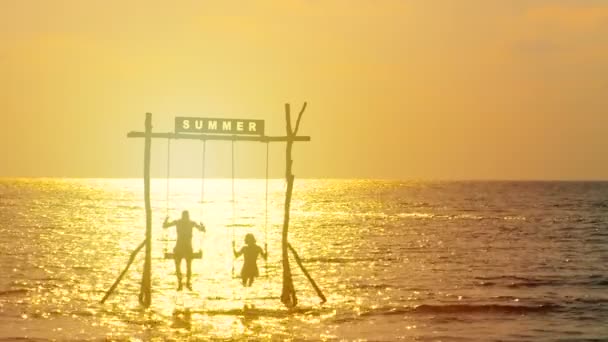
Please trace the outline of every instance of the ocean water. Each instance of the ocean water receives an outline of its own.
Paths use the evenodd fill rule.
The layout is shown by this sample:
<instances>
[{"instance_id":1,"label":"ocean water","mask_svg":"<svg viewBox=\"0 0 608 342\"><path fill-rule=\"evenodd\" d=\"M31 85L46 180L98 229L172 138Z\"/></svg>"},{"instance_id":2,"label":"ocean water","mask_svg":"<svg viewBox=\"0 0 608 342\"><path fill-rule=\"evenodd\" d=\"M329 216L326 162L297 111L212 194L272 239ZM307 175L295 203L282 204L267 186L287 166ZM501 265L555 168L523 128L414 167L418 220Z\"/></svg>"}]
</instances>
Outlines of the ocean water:
<instances>
[{"instance_id":1,"label":"ocean water","mask_svg":"<svg viewBox=\"0 0 608 342\"><path fill-rule=\"evenodd\" d=\"M267 228L265 228L264 180L236 180L236 200L233 207L229 180L207 180L202 203L200 180L171 180L170 202L165 201L166 183L161 179L152 181L153 231L153 303L151 309L142 309L137 302L144 254L140 254L120 285L104 305L98 302L125 266L131 252L144 238L143 186L141 179L0 179L0 339L65 340L105 339L174 340L242 339L468 341L608 341L608 182L409 182L362 180L296 180L290 234L290 241L329 300L323 306L295 263L291 263L300 307L296 310L286 310L279 301L281 287L280 236L285 185L281 179L270 181ZM163 251L170 248L171 230L163 232L161 225L166 214L175 219L184 208L207 226L207 233L194 236L195 249L204 249L204 259L194 261L193 291L177 292L173 262L163 258ZM232 275L238 274L241 261L232 258L231 241L241 246L244 234L252 231L260 244L268 243L269 262L259 261L261 277L246 291ZM255 306L256 310L243 310L244 305Z\"/></svg>"}]
</instances>

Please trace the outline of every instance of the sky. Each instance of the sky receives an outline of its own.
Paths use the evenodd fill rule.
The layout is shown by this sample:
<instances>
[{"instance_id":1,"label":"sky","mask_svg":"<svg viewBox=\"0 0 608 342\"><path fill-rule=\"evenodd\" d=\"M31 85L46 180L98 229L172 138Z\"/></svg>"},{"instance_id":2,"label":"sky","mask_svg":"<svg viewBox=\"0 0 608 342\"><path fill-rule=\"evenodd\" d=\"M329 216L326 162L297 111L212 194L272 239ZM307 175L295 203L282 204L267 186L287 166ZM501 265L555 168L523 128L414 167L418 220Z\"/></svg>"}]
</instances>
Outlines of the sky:
<instances>
[{"instance_id":1,"label":"sky","mask_svg":"<svg viewBox=\"0 0 608 342\"><path fill-rule=\"evenodd\" d=\"M608 2L601 0L545 0L291 1L158 1L0 0L0 177L141 177L143 166L143 139L126 139L126 132L143 130L145 112L153 113L154 131L171 132L175 116L264 119L268 136L285 134L284 103L290 103L295 114L307 100L299 134L312 136L312 142L294 144L294 172L296 177L325 178L444 179L608 179ZM201 172L201 142L177 141L171 144L171 175L178 177L198 177ZM260 143L236 143L236 177L263 177L266 145ZM208 142L205 173L211 177L230 177L230 142ZM152 176L165 177L167 161L167 141L152 141ZM270 161L271 177L284 176L284 144L271 144Z\"/></svg>"}]
</instances>

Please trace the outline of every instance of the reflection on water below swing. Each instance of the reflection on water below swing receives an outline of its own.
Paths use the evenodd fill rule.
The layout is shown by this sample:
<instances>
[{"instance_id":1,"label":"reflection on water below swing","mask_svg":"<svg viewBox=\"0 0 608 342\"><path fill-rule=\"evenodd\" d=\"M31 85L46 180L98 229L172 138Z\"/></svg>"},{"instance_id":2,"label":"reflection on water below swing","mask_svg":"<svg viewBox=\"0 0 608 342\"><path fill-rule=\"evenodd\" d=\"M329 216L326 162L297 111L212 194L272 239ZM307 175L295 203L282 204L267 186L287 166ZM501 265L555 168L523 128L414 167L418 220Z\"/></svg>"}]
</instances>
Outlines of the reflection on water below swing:
<instances>
[{"instance_id":1,"label":"reflection on water below swing","mask_svg":"<svg viewBox=\"0 0 608 342\"><path fill-rule=\"evenodd\" d=\"M284 180L270 180L269 212L265 212L265 180L235 180L235 201L233 202L231 189L232 181L228 179L205 180L205 203L196 200L200 197L198 184L201 180L172 179L171 184L171 197L169 201L169 212L172 219L178 217L182 210L190 210L191 220L205 223L208 232L202 234L194 229L193 250L203 249L203 260L193 260L193 291L174 292L174 267L171 260L162 260L161 252L153 274L160 274L163 281L155 285L155 294L153 308L160 313L172 314L172 327L194 335L205 331L205 335L218 337L253 336L260 338L276 336L276 332L285 330L281 321L293 314L299 316L301 320L317 320L322 316L331 316L336 313L331 309L324 309L317 307L318 300L304 279L295 278L301 305L289 313L280 302L282 274L280 262L280 234L283 220ZM258 258L260 274L251 288L242 288L239 275L244 258L233 259L231 241L235 240L238 246L243 245L246 233L253 233L261 246L268 243L269 261ZM162 242L170 242L162 248L171 250L176 230L169 230L166 239L161 238ZM158 207L163 207L162 196L153 196ZM267 329L275 324L275 333ZM154 229L158 237L158 224ZM269 223L265 225L267 214ZM322 246L322 241L315 241Z\"/></svg>"},{"instance_id":2,"label":"reflection on water below swing","mask_svg":"<svg viewBox=\"0 0 608 342\"><path fill-rule=\"evenodd\" d=\"M153 248L154 254L153 311L160 315L172 317L172 327L196 335L203 330L207 336L230 337L250 334L256 330L255 336L263 338L268 332L265 327L273 321L285 319L286 311L279 299L282 277L280 261L280 234L283 216L284 186L282 180L270 180L270 187L268 227L265 231L265 205L264 201L265 185L264 180L236 180L235 189L234 218L230 179L206 180L205 203L200 203L200 180L174 179L171 183L171 197L169 203L169 214L172 220L178 218L182 210L189 210L191 219L205 223L207 231L204 235L194 229L193 250L197 251L202 246L203 260L193 260L193 291L175 292L175 270L172 260L164 259L164 250L172 251L176 230L170 229L163 232L160 228L164 212L164 190L162 186L152 186L153 207L161 209L154 211L154 235L158 237ZM266 262L258 258L260 274L251 288L243 288L238 276L244 259L233 259L231 241L235 239L238 246L242 245L246 233L253 233L261 246L268 242L270 259ZM297 279L303 308L299 315L308 315L303 311L319 302L307 284ZM155 179L156 185L164 181Z\"/></svg>"}]
</instances>

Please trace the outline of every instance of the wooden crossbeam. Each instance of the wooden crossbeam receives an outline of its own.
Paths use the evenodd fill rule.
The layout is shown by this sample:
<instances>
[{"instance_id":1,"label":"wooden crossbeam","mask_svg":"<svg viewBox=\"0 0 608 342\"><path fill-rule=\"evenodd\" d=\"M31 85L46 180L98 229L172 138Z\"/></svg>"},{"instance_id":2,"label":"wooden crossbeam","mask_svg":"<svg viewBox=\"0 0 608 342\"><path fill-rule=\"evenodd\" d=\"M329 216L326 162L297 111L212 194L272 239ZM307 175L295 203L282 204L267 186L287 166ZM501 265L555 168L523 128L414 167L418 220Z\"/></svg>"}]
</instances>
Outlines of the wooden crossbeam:
<instances>
[{"instance_id":1,"label":"wooden crossbeam","mask_svg":"<svg viewBox=\"0 0 608 342\"><path fill-rule=\"evenodd\" d=\"M299 142L307 142L311 140L310 136L250 136L228 135L193 134L175 133L167 132L169 133L150 133L150 138L177 139L204 140L229 141L246 141L269 142L286 142L290 141ZM147 133L133 131L127 134L127 138L145 138Z\"/></svg>"}]
</instances>

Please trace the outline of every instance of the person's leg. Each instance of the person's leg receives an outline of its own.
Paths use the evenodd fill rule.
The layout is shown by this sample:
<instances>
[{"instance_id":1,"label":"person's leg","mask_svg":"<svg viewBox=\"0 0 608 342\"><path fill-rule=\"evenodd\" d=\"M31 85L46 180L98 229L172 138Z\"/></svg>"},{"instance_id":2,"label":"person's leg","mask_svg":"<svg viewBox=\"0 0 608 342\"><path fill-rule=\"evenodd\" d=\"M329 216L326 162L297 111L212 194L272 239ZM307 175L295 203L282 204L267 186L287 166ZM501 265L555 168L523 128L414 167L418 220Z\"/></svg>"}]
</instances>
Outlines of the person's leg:
<instances>
[{"instance_id":1,"label":"person's leg","mask_svg":"<svg viewBox=\"0 0 608 342\"><path fill-rule=\"evenodd\" d=\"M248 287L251 287L254 281L255 277L250 277L248 283Z\"/></svg>"},{"instance_id":2,"label":"person's leg","mask_svg":"<svg viewBox=\"0 0 608 342\"><path fill-rule=\"evenodd\" d=\"M176 278L177 276L178 287L177 289L178 291L182 289L182 282L181 263L181 257L176 255L174 259L175 260Z\"/></svg>"},{"instance_id":3,"label":"person's leg","mask_svg":"<svg viewBox=\"0 0 608 342\"><path fill-rule=\"evenodd\" d=\"M188 257L186 258L187 268L187 281L186 285L189 290L192 290L191 280L192 268L192 258Z\"/></svg>"}]
</instances>

